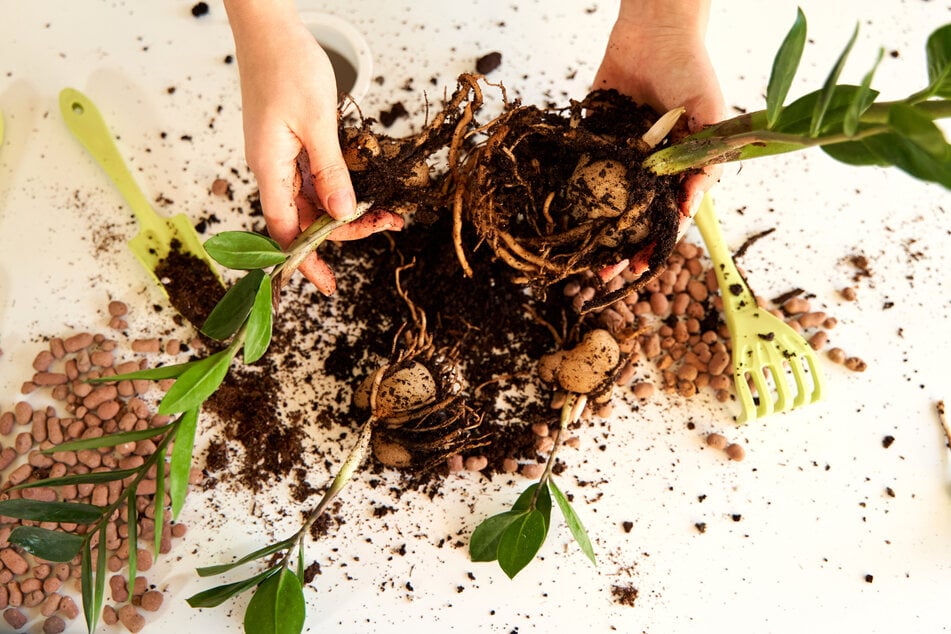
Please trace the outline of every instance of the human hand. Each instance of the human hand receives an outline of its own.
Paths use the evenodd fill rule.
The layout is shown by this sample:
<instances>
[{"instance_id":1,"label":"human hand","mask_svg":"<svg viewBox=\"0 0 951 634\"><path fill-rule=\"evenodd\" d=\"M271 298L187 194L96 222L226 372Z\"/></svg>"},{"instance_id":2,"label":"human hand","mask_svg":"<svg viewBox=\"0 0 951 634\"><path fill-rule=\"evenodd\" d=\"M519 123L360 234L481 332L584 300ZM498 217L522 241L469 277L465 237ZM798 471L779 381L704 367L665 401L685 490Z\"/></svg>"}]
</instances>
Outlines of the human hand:
<instances>
[{"instance_id":1,"label":"human hand","mask_svg":"<svg viewBox=\"0 0 951 634\"><path fill-rule=\"evenodd\" d=\"M327 56L301 20L292 0L260 2L253 0L227 0L225 4L234 35L241 85L246 159L258 183L264 216L270 235L284 248L323 211L336 219L347 219L356 211L356 200L337 136L337 92L333 69ZM330 234L331 240L355 240L381 230L399 230L403 220L394 214L378 211L366 215ZM298 269L323 293L329 295L335 291L335 279L328 265L314 253Z\"/></svg>"},{"instance_id":2,"label":"human hand","mask_svg":"<svg viewBox=\"0 0 951 634\"><path fill-rule=\"evenodd\" d=\"M610 35L604 58L594 79L594 89L613 88L662 113L682 105L686 110L688 127L692 133L707 125L721 121L725 110L723 96L704 43L709 0L622 0L619 15ZM688 176L683 183L684 197L681 201L681 213L686 218L693 217L703 193L717 181L722 170L717 166Z\"/></svg>"}]
</instances>

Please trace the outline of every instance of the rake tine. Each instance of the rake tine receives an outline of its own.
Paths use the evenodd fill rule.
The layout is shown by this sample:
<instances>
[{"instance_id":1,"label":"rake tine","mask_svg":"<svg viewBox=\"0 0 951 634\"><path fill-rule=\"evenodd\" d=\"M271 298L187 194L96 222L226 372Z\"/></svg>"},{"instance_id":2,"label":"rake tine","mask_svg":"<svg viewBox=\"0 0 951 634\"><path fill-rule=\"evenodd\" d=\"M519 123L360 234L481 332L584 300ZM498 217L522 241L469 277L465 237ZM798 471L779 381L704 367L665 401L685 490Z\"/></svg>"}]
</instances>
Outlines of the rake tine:
<instances>
[{"instance_id":1,"label":"rake tine","mask_svg":"<svg viewBox=\"0 0 951 634\"><path fill-rule=\"evenodd\" d=\"M742 423L755 419L757 416L757 409L751 391L747 382L746 372L740 369L734 369L734 387L742 407L741 412L736 421Z\"/></svg>"},{"instance_id":2,"label":"rake tine","mask_svg":"<svg viewBox=\"0 0 951 634\"><path fill-rule=\"evenodd\" d=\"M759 397L759 405L757 408L757 416L761 417L767 416L773 412L774 401L772 392L769 387L761 367L756 367L750 373Z\"/></svg>"},{"instance_id":3,"label":"rake tine","mask_svg":"<svg viewBox=\"0 0 951 634\"><path fill-rule=\"evenodd\" d=\"M817 359L815 354L810 351L805 355L810 371L810 375L813 383L813 388L811 392L811 396L810 403L815 402L822 398L824 390L824 382L822 373L818 367Z\"/></svg>"},{"instance_id":4,"label":"rake tine","mask_svg":"<svg viewBox=\"0 0 951 634\"><path fill-rule=\"evenodd\" d=\"M793 408L797 408L811 402L808 397L812 390L807 389L807 380L804 364L804 360L808 361L808 355L796 355L790 359L790 365L792 369L798 389ZM816 376L814 368L811 367L812 377Z\"/></svg>"}]
</instances>

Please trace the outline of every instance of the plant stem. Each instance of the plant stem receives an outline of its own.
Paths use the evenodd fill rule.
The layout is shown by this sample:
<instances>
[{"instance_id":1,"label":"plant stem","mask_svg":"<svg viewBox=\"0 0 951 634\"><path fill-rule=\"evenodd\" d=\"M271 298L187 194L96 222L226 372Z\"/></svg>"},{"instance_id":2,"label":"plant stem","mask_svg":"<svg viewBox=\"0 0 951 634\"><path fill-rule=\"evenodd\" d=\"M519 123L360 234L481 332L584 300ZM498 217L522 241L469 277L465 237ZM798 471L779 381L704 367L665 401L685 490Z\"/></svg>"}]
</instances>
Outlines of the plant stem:
<instances>
[{"instance_id":1,"label":"plant stem","mask_svg":"<svg viewBox=\"0 0 951 634\"><path fill-rule=\"evenodd\" d=\"M307 256L319 246L334 230L347 224L364 215L372 207L372 202L367 203L359 203L354 214L347 219L337 220L325 214L317 219L294 240L286 251L287 259L282 263L276 266L271 275L273 280L272 295L272 303L276 310L279 303L280 291Z\"/></svg>"},{"instance_id":2,"label":"plant stem","mask_svg":"<svg viewBox=\"0 0 951 634\"><path fill-rule=\"evenodd\" d=\"M641 165L658 175L672 175L718 163L730 162L750 158L743 150L747 148L756 148L755 155L778 154L818 146L857 140L890 131L888 120L890 108L898 104L914 105L916 110L933 120L951 117L951 100L945 99L939 100L915 101L921 97L914 95L904 100L874 103L861 115L860 122L868 126L851 136L841 132L814 137L803 134L793 134L765 130L765 111L759 111L738 116L714 125L689 137L681 142L662 149L650 155Z\"/></svg>"},{"instance_id":3,"label":"plant stem","mask_svg":"<svg viewBox=\"0 0 951 634\"><path fill-rule=\"evenodd\" d=\"M363 425L356 443L351 449L346 459L339 469L330 485L317 505L307 516L303 524L291 539L296 541L296 548L302 548L302 543L310 529L327 507L348 484L366 456L369 447L376 418L371 416ZM283 561L287 562L294 549L289 547Z\"/></svg>"},{"instance_id":4,"label":"plant stem","mask_svg":"<svg viewBox=\"0 0 951 634\"><path fill-rule=\"evenodd\" d=\"M550 477L555 461L555 456L560 445L560 441L569 424L577 420L580 416L587 402L587 395L583 394L570 393L567 397L561 409L560 420L560 425L552 448L547 461L545 470L539 480L531 501L531 507L534 508L536 502L540 491L543 487Z\"/></svg>"}]
</instances>

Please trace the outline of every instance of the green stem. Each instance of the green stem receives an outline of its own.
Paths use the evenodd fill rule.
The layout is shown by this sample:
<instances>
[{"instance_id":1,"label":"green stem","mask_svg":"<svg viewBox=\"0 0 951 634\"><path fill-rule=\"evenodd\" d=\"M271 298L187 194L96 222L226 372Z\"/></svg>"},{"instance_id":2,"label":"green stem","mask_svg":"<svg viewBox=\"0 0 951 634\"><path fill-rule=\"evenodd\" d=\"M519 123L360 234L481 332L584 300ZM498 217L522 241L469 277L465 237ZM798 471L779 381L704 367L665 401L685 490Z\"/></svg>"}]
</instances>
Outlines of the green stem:
<instances>
[{"instance_id":1,"label":"green stem","mask_svg":"<svg viewBox=\"0 0 951 634\"><path fill-rule=\"evenodd\" d=\"M577 420L580 416L587 402L587 395L583 394L569 393L561 409L560 418L560 425L555 437L553 446L548 458L545 470L539 479L529 507L534 509L540 491L549 479L555 462L555 456L560 445L560 441L569 424Z\"/></svg>"},{"instance_id":2,"label":"green stem","mask_svg":"<svg viewBox=\"0 0 951 634\"><path fill-rule=\"evenodd\" d=\"M347 219L337 220L325 214L317 219L295 239L286 251L287 259L282 263L276 266L272 272L273 287L272 292L272 302L275 308L279 305L280 291L308 255L312 252L335 230L363 216L371 207L373 203L362 203L357 206L355 213Z\"/></svg>"},{"instance_id":3,"label":"green stem","mask_svg":"<svg viewBox=\"0 0 951 634\"><path fill-rule=\"evenodd\" d=\"M323 513L327 507L347 485L363 461L369 448L373 430L376 419L372 416L363 425L356 443L351 449L346 459L337 472L331 484L315 508L308 514L300 528L290 539L295 541L295 545L298 549L303 547L303 541L312 526ZM289 560L294 548L289 548L286 552L284 558L285 563Z\"/></svg>"}]
</instances>

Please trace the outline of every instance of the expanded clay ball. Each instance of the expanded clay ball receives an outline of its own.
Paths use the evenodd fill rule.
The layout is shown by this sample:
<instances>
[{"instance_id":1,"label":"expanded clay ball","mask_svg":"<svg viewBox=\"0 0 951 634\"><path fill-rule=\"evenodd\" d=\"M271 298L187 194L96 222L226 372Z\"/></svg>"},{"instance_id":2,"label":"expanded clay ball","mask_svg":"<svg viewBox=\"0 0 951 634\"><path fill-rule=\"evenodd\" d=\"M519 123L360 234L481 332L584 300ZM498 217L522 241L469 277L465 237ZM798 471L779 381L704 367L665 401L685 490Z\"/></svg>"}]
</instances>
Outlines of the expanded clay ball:
<instances>
[{"instance_id":1,"label":"expanded clay ball","mask_svg":"<svg viewBox=\"0 0 951 634\"><path fill-rule=\"evenodd\" d=\"M729 444L726 437L718 433L709 433L706 438L706 444L712 448L719 450L724 450Z\"/></svg>"},{"instance_id":2,"label":"expanded clay ball","mask_svg":"<svg viewBox=\"0 0 951 634\"><path fill-rule=\"evenodd\" d=\"M731 460L738 461L742 461L745 457L745 452L744 448L740 445L736 443L730 443L724 450L727 455Z\"/></svg>"}]
</instances>

